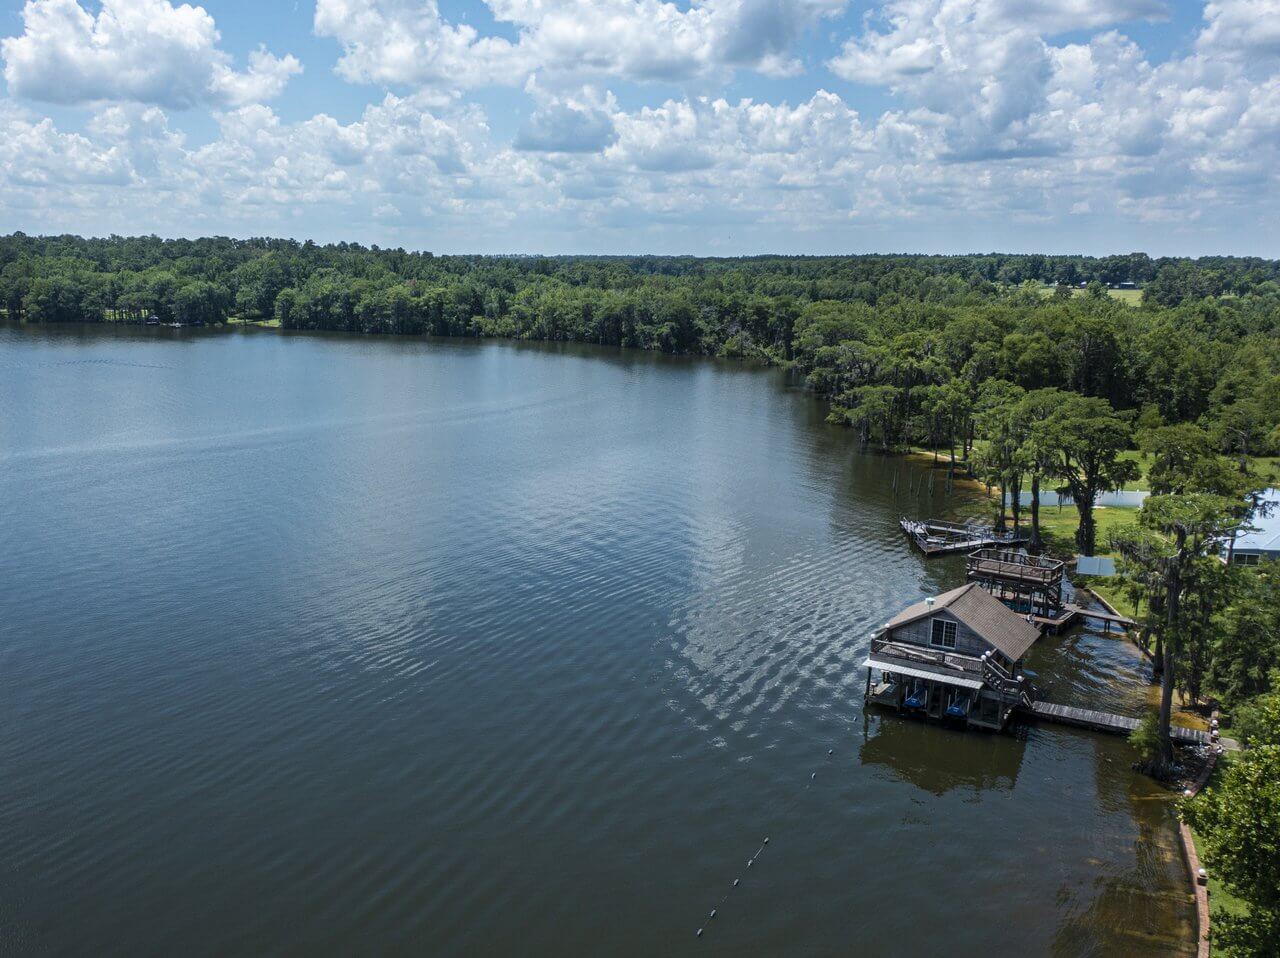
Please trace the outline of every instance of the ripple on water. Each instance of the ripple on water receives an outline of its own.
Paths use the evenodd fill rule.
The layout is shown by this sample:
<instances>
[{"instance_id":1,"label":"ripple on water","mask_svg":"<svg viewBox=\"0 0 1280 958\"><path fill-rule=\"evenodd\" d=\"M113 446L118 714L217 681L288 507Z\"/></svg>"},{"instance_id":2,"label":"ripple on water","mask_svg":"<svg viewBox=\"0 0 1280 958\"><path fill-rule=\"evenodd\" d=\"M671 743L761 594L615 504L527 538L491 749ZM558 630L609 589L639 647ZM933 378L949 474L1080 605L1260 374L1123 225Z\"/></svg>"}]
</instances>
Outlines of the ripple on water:
<instances>
[{"instance_id":1,"label":"ripple on water","mask_svg":"<svg viewBox=\"0 0 1280 958\"><path fill-rule=\"evenodd\" d=\"M823 424L821 407L770 372L612 351L274 336L104 337L0 329L0 444L5 550L0 550L1 831L14 928L34 949L212 953L341 951L643 955L689 952L711 906L719 913L697 946L700 953L928 953L946 940L948 953L1172 954L1189 917L1167 806L1129 771L1126 743L1052 728L981 737L862 711L862 663L870 632L901 605L958 583L956 563L925 563L903 546L897 514L942 502L942 491L891 480L902 464L858 453L847 432ZM1140 694L1146 666L1115 638L1085 632L1041 644L1031 664L1076 704L1114 708L1117 683Z\"/></svg>"}]
</instances>

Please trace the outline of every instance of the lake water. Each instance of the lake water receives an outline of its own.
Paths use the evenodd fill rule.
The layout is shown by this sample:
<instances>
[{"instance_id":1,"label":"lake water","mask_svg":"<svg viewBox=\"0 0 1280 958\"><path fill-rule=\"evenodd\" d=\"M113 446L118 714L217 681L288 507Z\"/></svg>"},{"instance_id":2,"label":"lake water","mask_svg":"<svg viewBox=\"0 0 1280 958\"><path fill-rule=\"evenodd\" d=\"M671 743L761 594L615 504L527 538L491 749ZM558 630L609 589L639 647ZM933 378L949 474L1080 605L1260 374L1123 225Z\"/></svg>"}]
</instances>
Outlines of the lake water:
<instances>
[{"instance_id":1,"label":"lake water","mask_svg":"<svg viewBox=\"0 0 1280 958\"><path fill-rule=\"evenodd\" d=\"M956 732L862 709L867 634L900 606L963 581L958 560L926 561L908 549L895 518L944 508L942 485L907 480L901 461L859 453L851 432L824 424L822 406L775 371L590 348L249 333L4 327L0 335L0 940L17 952L114 954L349 953L596 955L1166 955L1187 952L1193 918L1168 801L1133 772L1126 742L1045 725L999 736ZM1059 701L1134 711L1145 696L1146 665L1124 641L1088 632L1041 642L1030 664Z\"/></svg>"}]
</instances>

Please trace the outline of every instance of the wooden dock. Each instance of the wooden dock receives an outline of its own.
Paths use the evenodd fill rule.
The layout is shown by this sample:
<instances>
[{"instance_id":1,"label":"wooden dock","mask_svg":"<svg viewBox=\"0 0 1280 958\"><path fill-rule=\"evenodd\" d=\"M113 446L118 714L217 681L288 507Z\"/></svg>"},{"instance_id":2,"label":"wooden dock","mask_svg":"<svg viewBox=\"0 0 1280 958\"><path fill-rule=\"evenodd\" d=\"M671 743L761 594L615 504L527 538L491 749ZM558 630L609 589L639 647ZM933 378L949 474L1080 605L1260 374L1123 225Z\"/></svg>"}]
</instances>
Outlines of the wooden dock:
<instances>
[{"instance_id":1,"label":"wooden dock","mask_svg":"<svg viewBox=\"0 0 1280 958\"><path fill-rule=\"evenodd\" d=\"M1112 734L1127 735L1139 726L1139 719L1040 701L1032 702L1030 712L1036 719L1079 727ZM1176 743L1191 745L1207 745L1211 740L1206 732L1174 726L1171 730L1171 736Z\"/></svg>"},{"instance_id":2,"label":"wooden dock","mask_svg":"<svg viewBox=\"0 0 1280 958\"><path fill-rule=\"evenodd\" d=\"M926 556L936 556L963 552L968 553L987 547L1023 545L1028 541L1028 537L996 533L992 527L975 524L964 525L933 520L912 520L901 517L900 526L919 550Z\"/></svg>"},{"instance_id":3,"label":"wooden dock","mask_svg":"<svg viewBox=\"0 0 1280 958\"><path fill-rule=\"evenodd\" d=\"M1064 608L1071 611L1080 616L1101 621L1108 624L1116 624L1123 629L1133 628L1136 624L1134 620L1128 617L1117 614L1088 609L1068 603Z\"/></svg>"},{"instance_id":4,"label":"wooden dock","mask_svg":"<svg viewBox=\"0 0 1280 958\"><path fill-rule=\"evenodd\" d=\"M1134 620L1120 615L1096 611L1069 603L1063 605L1056 616L1033 615L1032 620L1041 630L1056 634L1075 624L1077 620L1086 618L1100 621L1106 624L1106 631L1110 631L1111 625L1116 625L1121 633L1135 626Z\"/></svg>"}]
</instances>

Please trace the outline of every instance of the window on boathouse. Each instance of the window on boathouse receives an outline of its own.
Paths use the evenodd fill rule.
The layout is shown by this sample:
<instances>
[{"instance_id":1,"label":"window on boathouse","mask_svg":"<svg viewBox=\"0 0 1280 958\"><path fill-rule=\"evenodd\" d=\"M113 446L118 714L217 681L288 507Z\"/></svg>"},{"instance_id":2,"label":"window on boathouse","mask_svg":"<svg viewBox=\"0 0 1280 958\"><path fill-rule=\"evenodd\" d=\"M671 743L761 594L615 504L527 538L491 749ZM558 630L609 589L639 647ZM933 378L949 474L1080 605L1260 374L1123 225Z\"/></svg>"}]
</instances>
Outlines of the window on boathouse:
<instances>
[{"instance_id":1,"label":"window on boathouse","mask_svg":"<svg viewBox=\"0 0 1280 958\"><path fill-rule=\"evenodd\" d=\"M940 619L934 619L932 623L930 642L933 646L949 649L956 649L956 622Z\"/></svg>"}]
</instances>

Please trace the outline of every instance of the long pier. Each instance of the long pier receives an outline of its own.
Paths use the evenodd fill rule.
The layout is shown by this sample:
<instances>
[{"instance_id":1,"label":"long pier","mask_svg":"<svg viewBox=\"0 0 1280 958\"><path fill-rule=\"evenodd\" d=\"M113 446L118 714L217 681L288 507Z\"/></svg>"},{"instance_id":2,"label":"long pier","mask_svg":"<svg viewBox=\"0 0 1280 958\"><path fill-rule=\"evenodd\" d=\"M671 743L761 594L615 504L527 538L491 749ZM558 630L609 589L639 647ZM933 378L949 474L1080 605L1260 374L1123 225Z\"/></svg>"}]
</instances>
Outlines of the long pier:
<instances>
[{"instance_id":1,"label":"long pier","mask_svg":"<svg viewBox=\"0 0 1280 958\"><path fill-rule=\"evenodd\" d=\"M1127 735L1139 727L1139 719L1041 701L1031 703L1030 712L1037 719L1084 728L1112 734ZM1211 742L1207 732L1175 726L1171 728L1171 738L1178 743L1191 745L1206 745Z\"/></svg>"}]
</instances>

